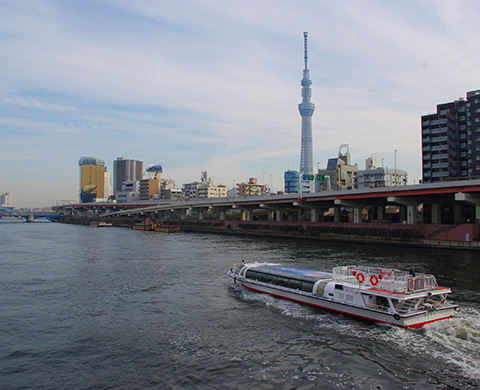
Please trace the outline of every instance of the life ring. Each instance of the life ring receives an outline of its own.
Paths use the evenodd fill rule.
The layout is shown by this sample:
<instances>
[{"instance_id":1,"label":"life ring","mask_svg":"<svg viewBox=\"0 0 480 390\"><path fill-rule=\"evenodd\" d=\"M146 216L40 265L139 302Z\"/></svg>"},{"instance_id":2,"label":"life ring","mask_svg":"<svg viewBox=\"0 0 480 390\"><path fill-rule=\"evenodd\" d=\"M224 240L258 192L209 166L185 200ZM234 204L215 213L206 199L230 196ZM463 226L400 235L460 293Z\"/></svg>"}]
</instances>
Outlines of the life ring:
<instances>
[{"instance_id":1,"label":"life ring","mask_svg":"<svg viewBox=\"0 0 480 390\"><path fill-rule=\"evenodd\" d=\"M359 281L359 283L363 283L365 279L364 275L362 273L358 273L356 277L357 281Z\"/></svg>"},{"instance_id":2,"label":"life ring","mask_svg":"<svg viewBox=\"0 0 480 390\"><path fill-rule=\"evenodd\" d=\"M370 278L370 283L374 286L378 284L379 280L377 276L376 275L372 275Z\"/></svg>"},{"instance_id":3,"label":"life ring","mask_svg":"<svg viewBox=\"0 0 480 390\"><path fill-rule=\"evenodd\" d=\"M400 318L399 314L395 313L394 316L393 316L396 321L400 320Z\"/></svg>"}]
</instances>

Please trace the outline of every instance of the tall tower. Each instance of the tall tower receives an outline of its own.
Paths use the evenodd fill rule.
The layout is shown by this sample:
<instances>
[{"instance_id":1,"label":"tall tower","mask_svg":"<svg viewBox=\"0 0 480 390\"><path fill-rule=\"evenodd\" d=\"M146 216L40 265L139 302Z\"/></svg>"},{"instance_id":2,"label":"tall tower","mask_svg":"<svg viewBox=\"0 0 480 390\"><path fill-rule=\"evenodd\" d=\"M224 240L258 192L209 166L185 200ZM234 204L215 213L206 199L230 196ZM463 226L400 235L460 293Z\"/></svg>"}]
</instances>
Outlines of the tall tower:
<instances>
[{"instance_id":1,"label":"tall tower","mask_svg":"<svg viewBox=\"0 0 480 390\"><path fill-rule=\"evenodd\" d=\"M312 129L312 122L311 120L316 106L310 101L311 95L311 87L312 82L310 79L309 72L307 64L308 60L307 44L308 32L304 32L304 57L305 67L303 71L303 79L301 80L302 90L302 101L298 106L300 114L302 118L301 148L300 167L300 174L313 174L313 152Z\"/></svg>"}]
</instances>

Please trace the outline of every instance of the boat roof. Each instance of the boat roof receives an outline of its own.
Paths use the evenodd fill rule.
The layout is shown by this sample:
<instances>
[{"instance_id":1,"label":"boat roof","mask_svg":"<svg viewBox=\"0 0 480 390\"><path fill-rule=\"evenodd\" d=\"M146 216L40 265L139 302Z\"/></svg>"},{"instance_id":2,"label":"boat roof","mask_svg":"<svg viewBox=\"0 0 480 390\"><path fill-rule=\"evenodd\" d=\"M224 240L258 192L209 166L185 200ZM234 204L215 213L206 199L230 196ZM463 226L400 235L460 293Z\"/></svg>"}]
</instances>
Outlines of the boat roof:
<instances>
[{"instance_id":1,"label":"boat roof","mask_svg":"<svg viewBox=\"0 0 480 390\"><path fill-rule=\"evenodd\" d=\"M314 270L293 267L278 265L280 264L256 263L252 264L245 264L246 267L260 269L264 272L270 274L279 276L292 277L298 279L312 281L314 282L318 280L325 279L332 279L332 273Z\"/></svg>"}]
</instances>

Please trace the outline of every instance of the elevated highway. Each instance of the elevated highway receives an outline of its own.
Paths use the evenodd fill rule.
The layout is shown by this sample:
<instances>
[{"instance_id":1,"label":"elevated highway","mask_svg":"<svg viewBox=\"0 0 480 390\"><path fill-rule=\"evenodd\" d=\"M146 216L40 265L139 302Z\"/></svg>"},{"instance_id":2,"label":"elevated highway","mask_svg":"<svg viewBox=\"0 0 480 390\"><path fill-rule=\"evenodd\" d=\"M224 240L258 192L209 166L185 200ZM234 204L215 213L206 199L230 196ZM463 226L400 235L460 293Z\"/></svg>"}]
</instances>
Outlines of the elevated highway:
<instances>
[{"instance_id":1,"label":"elevated highway","mask_svg":"<svg viewBox=\"0 0 480 390\"><path fill-rule=\"evenodd\" d=\"M300 197L296 194L291 194L238 198L234 197L220 198L204 198L137 202L131 203L87 203L52 207L59 214L65 214L106 218L117 216L133 216L143 215L186 219L193 218L201 219L214 217L224 221L228 215L245 221L249 221L260 216L271 221L299 221L322 222L331 215L333 222L349 221L355 223L381 221L386 221L388 208L397 210L398 222L409 224L425 223L430 224L445 224L480 223L480 180L471 180L429 184L313 193L304 194Z\"/></svg>"}]
</instances>

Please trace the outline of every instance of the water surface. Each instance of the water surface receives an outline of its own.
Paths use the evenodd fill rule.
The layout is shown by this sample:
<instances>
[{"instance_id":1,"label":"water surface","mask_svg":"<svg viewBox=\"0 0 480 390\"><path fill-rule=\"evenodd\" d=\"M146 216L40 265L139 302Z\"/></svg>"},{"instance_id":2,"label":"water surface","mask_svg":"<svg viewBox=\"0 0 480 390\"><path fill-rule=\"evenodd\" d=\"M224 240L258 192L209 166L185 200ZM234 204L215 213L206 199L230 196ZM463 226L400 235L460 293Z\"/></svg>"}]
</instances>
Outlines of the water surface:
<instances>
[{"instance_id":1,"label":"water surface","mask_svg":"<svg viewBox=\"0 0 480 390\"><path fill-rule=\"evenodd\" d=\"M480 255L474 252L317 242L305 240L270 239L187 233L170 234L133 231L119 228L98 228L50 223L0 223L0 381L2 389L33 388L60 389L362 389L473 389L480 387ZM267 296L244 291L229 280L225 271L242 261L273 261L288 265L329 271L336 265L366 264L406 269L413 264L419 272L434 273L439 283L453 288L452 300L460 305L456 318L427 325L418 331L378 325Z\"/></svg>"}]
</instances>

